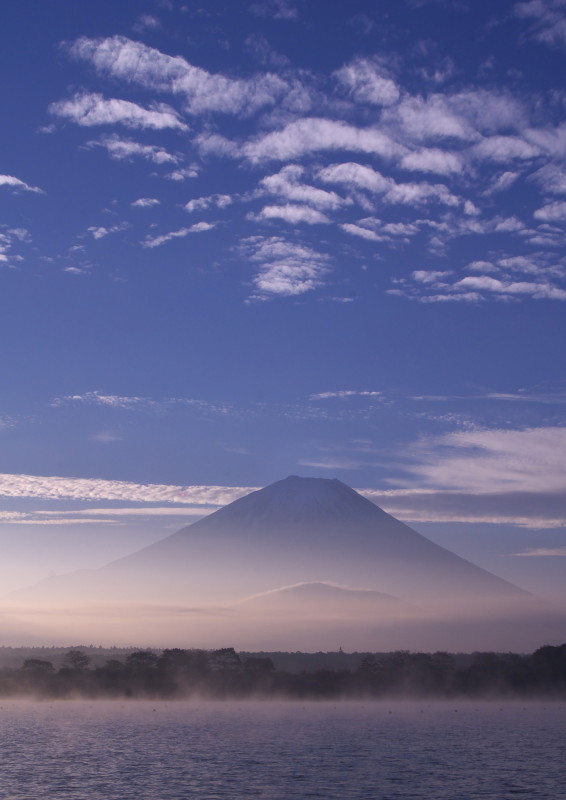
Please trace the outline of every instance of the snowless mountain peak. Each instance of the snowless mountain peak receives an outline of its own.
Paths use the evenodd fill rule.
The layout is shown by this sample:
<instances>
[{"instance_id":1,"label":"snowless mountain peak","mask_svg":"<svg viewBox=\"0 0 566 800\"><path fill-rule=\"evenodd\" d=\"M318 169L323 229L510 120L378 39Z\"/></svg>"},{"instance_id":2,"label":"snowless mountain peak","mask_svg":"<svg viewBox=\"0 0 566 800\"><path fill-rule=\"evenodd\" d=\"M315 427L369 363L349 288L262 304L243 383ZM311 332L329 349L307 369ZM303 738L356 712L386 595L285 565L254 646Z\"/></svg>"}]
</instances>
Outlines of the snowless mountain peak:
<instances>
[{"instance_id":1,"label":"snowless mountain peak","mask_svg":"<svg viewBox=\"0 0 566 800\"><path fill-rule=\"evenodd\" d=\"M338 479L314 478L291 475L243 497L211 515L209 519L219 521L225 517L241 524L248 522L252 525L264 524L268 522L289 523L299 522L303 524L354 517L358 519L387 514Z\"/></svg>"}]
</instances>

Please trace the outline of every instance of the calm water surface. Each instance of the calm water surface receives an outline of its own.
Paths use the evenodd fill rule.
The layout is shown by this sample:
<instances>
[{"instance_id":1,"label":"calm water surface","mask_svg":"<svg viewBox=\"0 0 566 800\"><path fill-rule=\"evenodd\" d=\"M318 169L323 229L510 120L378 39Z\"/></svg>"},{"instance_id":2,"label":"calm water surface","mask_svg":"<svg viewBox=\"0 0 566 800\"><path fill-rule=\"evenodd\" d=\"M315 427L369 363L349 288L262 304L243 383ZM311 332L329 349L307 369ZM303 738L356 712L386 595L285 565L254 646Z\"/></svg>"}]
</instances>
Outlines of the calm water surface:
<instances>
[{"instance_id":1,"label":"calm water surface","mask_svg":"<svg viewBox=\"0 0 566 800\"><path fill-rule=\"evenodd\" d=\"M36 702L8 701L0 709L0 800L127 800L177 800L196 797L203 800L263 798L273 800L320 798L327 800L379 800L419 798L457 800L528 798L566 799L566 703L429 703L375 702L362 703L196 702L175 703L82 701Z\"/></svg>"}]
</instances>

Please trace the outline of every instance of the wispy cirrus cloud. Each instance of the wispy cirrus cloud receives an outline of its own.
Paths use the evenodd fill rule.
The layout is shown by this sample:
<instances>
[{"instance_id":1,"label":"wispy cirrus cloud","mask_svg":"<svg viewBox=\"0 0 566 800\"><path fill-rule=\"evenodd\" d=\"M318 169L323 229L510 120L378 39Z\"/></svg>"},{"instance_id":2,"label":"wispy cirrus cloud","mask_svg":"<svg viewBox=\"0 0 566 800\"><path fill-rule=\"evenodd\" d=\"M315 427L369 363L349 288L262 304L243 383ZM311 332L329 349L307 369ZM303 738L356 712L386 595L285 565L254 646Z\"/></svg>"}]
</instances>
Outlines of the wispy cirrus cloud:
<instances>
[{"instance_id":1,"label":"wispy cirrus cloud","mask_svg":"<svg viewBox=\"0 0 566 800\"><path fill-rule=\"evenodd\" d=\"M0 474L0 497L15 499L38 499L62 501L137 503L139 507L92 507L68 512L40 510L36 512L0 511L0 523L36 525L108 524L116 524L129 518L173 518L200 517L261 487L148 484L139 484L131 482L19 474ZM535 528L551 528L566 526L566 500L563 492L541 491L465 492L424 489L405 489L383 490L360 488L358 492L388 512L407 522L456 522L506 524ZM356 470L357 461L330 457L316 460L315 468ZM562 555L562 552L540 551L539 555ZM313 465L305 458L303 466Z\"/></svg>"},{"instance_id":2,"label":"wispy cirrus cloud","mask_svg":"<svg viewBox=\"0 0 566 800\"><path fill-rule=\"evenodd\" d=\"M177 182L182 182L188 179L192 179L198 177L199 173L199 168L196 164L188 167L184 167L174 170L170 173L166 174L164 177L168 179Z\"/></svg>"},{"instance_id":3,"label":"wispy cirrus cloud","mask_svg":"<svg viewBox=\"0 0 566 800\"><path fill-rule=\"evenodd\" d=\"M192 409L205 414L220 414L235 413L235 408L228 403L202 400L188 397L169 397L157 399L150 397L107 394L97 390L93 390L79 394L56 397L51 402L52 407L59 407L71 404L105 407L110 409L147 411L180 408Z\"/></svg>"},{"instance_id":4,"label":"wispy cirrus cloud","mask_svg":"<svg viewBox=\"0 0 566 800\"><path fill-rule=\"evenodd\" d=\"M301 466L305 466L318 469L329 470L357 470L363 467L367 467L367 462L345 457L315 457L313 458L306 458L300 459L297 463Z\"/></svg>"},{"instance_id":5,"label":"wispy cirrus cloud","mask_svg":"<svg viewBox=\"0 0 566 800\"><path fill-rule=\"evenodd\" d=\"M291 297L302 295L322 285L324 279L330 268L330 259L328 255L318 252L306 245L288 241L282 237L273 237L253 236L242 241L241 250L252 263L257 264L257 272L253 278L254 292L250 299L264 300L285 296Z\"/></svg>"},{"instance_id":6,"label":"wispy cirrus cloud","mask_svg":"<svg viewBox=\"0 0 566 800\"><path fill-rule=\"evenodd\" d=\"M383 119L386 125L403 137L404 141L415 143L425 142L458 141L462 143L472 143L499 131L511 129L521 130L524 126L528 117L523 104L509 94L481 89L452 93L432 93L427 96L415 95L407 95L396 105L384 112Z\"/></svg>"},{"instance_id":7,"label":"wispy cirrus cloud","mask_svg":"<svg viewBox=\"0 0 566 800\"><path fill-rule=\"evenodd\" d=\"M309 395L310 400L342 399L353 397L367 397L375 399L379 398L383 398L383 393L380 391L361 390L340 390L338 391L328 391Z\"/></svg>"},{"instance_id":8,"label":"wispy cirrus cloud","mask_svg":"<svg viewBox=\"0 0 566 800\"><path fill-rule=\"evenodd\" d=\"M258 220L270 220L279 219L292 224L306 223L310 225L315 224L330 224L330 220L327 215L318 210L305 205L300 205L288 203L280 206L269 205L264 207L259 213L249 215L249 217Z\"/></svg>"},{"instance_id":9,"label":"wispy cirrus cloud","mask_svg":"<svg viewBox=\"0 0 566 800\"><path fill-rule=\"evenodd\" d=\"M277 173L262 178L259 184L258 193L266 193L296 203L303 203L322 211L335 210L351 202L332 191L321 189L305 183L301 179L305 173L305 169L299 165L287 165Z\"/></svg>"},{"instance_id":10,"label":"wispy cirrus cloud","mask_svg":"<svg viewBox=\"0 0 566 800\"><path fill-rule=\"evenodd\" d=\"M264 107L273 105L290 89L284 80L273 74L261 74L251 79L232 79L219 74L212 74L201 68L192 65L181 56L170 56L139 42L120 36L92 39L83 36L66 48L72 57L90 63L99 74L119 79L151 89L182 96L187 112L194 115L209 112L228 114L249 115Z\"/></svg>"},{"instance_id":11,"label":"wispy cirrus cloud","mask_svg":"<svg viewBox=\"0 0 566 800\"><path fill-rule=\"evenodd\" d=\"M372 193L381 194L386 192L392 184L391 179L389 179L376 170L369 166L360 164L356 162L347 162L343 163L330 165L321 169L318 174L318 178L325 183L336 183L344 186L349 189L363 189Z\"/></svg>"},{"instance_id":12,"label":"wispy cirrus cloud","mask_svg":"<svg viewBox=\"0 0 566 800\"><path fill-rule=\"evenodd\" d=\"M149 109L131 101L113 98L105 99L101 94L84 92L75 94L71 99L58 101L51 103L48 110L52 115L66 119L80 126L92 127L102 125L121 124L129 128L156 130L173 129L184 131L188 130L188 126L180 120L176 111L164 103L156 103Z\"/></svg>"},{"instance_id":13,"label":"wispy cirrus cloud","mask_svg":"<svg viewBox=\"0 0 566 800\"><path fill-rule=\"evenodd\" d=\"M60 510L38 510L31 512L0 512L0 523L8 524L34 526L72 526L90 524L101 526L115 525L122 525L133 519L138 523L146 521L152 524L159 520L168 522L177 519L179 525L199 519L217 509L219 506L202 504L195 506L166 506L162 507L150 506L102 508L98 507L68 511ZM61 500L68 499L63 497L55 499Z\"/></svg>"},{"instance_id":14,"label":"wispy cirrus cloud","mask_svg":"<svg viewBox=\"0 0 566 800\"><path fill-rule=\"evenodd\" d=\"M110 158L117 161L127 161L136 158L141 158L152 162L156 164L173 164L178 163L179 157L170 153L164 148L160 146L143 144L130 139L125 139L115 134L99 139L87 142L86 147L92 148L99 147L106 149Z\"/></svg>"},{"instance_id":15,"label":"wispy cirrus cloud","mask_svg":"<svg viewBox=\"0 0 566 800\"><path fill-rule=\"evenodd\" d=\"M298 12L296 7L288 0L261 0L261 2L254 2L249 7L250 12L255 15L261 17L269 17L276 20L280 20L295 21L298 17Z\"/></svg>"},{"instance_id":16,"label":"wispy cirrus cloud","mask_svg":"<svg viewBox=\"0 0 566 800\"><path fill-rule=\"evenodd\" d=\"M353 151L378 155L385 159L390 159L394 156L403 152L403 148L379 128L375 127L360 128L341 121L331 119L307 117L289 123L281 129L267 133L246 142L236 151L253 163L272 160L287 161L309 154L326 151L339 150Z\"/></svg>"},{"instance_id":17,"label":"wispy cirrus cloud","mask_svg":"<svg viewBox=\"0 0 566 800\"><path fill-rule=\"evenodd\" d=\"M520 173L513 171L504 171L497 176L491 183L489 187L484 191L484 195L488 196L496 193L506 191L515 183L518 178Z\"/></svg>"},{"instance_id":18,"label":"wispy cirrus cloud","mask_svg":"<svg viewBox=\"0 0 566 800\"><path fill-rule=\"evenodd\" d=\"M426 303L443 302L478 302L492 298L505 301L525 299L566 301L566 290L547 280L538 282L496 278L490 275L468 275L460 279L454 280L453 271L417 270L411 274L412 283L404 279L397 279L395 289L389 290L392 294L397 294Z\"/></svg>"},{"instance_id":19,"label":"wispy cirrus cloud","mask_svg":"<svg viewBox=\"0 0 566 800\"><path fill-rule=\"evenodd\" d=\"M129 227L129 223L123 222L110 227L104 226L91 226L87 228L88 232L97 240L105 237L111 234L125 230Z\"/></svg>"},{"instance_id":20,"label":"wispy cirrus cloud","mask_svg":"<svg viewBox=\"0 0 566 800\"><path fill-rule=\"evenodd\" d=\"M179 238L184 238L192 234L199 233L211 230L215 227L215 223L209 223L203 221L188 227L184 227L175 231L172 231L165 234L154 237L148 236L142 243L143 247L148 248L154 248L162 245L169 241Z\"/></svg>"},{"instance_id":21,"label":"wispy cirrus cloud","mask_svg":"<svg viewBox=\"0 0 566 800\"><path fill-rule=\"evenodd\" d=\"M414 488L403 490L382 491L374 489L359 489L361 494L391 514L408 523L456 523L499 524L511 525L523 528L550 529L566 527L566 497L563 492L525 491L496 491L490 492L446 491Z\"/></svg>"},{"instance_id":22,"label":"wispy cirrus cloud","mask_svg":"<svg viewBox=\"0 0 566 800\"><path fill-rule=\"evenodd\" d=\"M149 208L154 207L160 204L160 200L156 198L141 197L131 203L130 205L135 208Z\"/></svg>"},{"instance_id":23,"label":"wispy cirrus cloud","mask_svg":"<svg viewBox=\"0 0 566 800\"><path fill-rule=\"evenodd\" d=\"M528 548L520 552L511 554L511 555L523 557L566 557L566 545L565 547L547 548Z\"/></svg>"},{"instance_id":24,"label":"wispy cirrus cloud","mask_svg":"<svg viewBox=\"0 0 566 800\"><path fill-rule=\"evenodd\" d=\"M357 58L334 73L335 77L339 83L356 102L379 106L392 106L399 100L400 94L399 89L386 67L378 61L365 58Z\"/></svg>"},{"instance_id":25,"label":"wispy cirrus cloud","mask_svg":"<svg viewBox=\"0 0 566 800\"><path fill-rule=\"evenodd\" d=\"M51 404L54 406L59 406L68 403L82 403L90 405L97 405L121 409L129 409L150 404L155 402L147 398L136 396L123 396L111 394L107 394L94 390L82 394L62 396L54 399Z\"/></svg>"},{"instance_id":26,"label":"wispy cirrus cloud","mask_svg":"<svg viewBox=\"0 0 566 800\"><path fill-rule=\"evenodd\" d=\"M318 178L324 182L341 184L351 191L363 190L379 196L380 201L385 204L417 206L432 203L454 207L464 205L464 201L450 191L446 185L442 184L423 182L417 183L413 182L399 183L390 177L386 177L371 167L350 162L340 164L330 165L319 171Z\"/></svg>"},{"instance_id":27,"label":"wispy cirrus cloud","mask_svg":"<svg viewBox=\"0 0 566 800\"><path fill-rule=\"evenodd\" d=\"M536 210L534 213L534 218L548 222L553 222L566 223L566 201L557 201L546 205Z\"/></svg>"},{"instance_id":28,"label":"wispy cirrus cloud","mask_svg":"<svg viewBox=\"0 0 566 800\"><path fill-rule=\"evenodd\" d=\"M44 194L43 190L38 187L30 185L23 181L11 175L4 174L0 174L0 187L4 187L19 191L27 191L35 193Z\"/></svg>"},{"instance_id":29,"label":"wispy cirrus cloud","mask_svg":"<svg viewBox=\"0 0 566 800\"><path fill-rule=\"evenodd\" d=\"M482 429L471 431L461 431L438 437L424 438L410 447L410 458L414 463L408 470L421 488L485 493L526 492L564 492L566 484L566 427L542 427L521 429Z\"/></svg>"},{"instance_id":30,"label":"wispy cirrus cloud","mask_svg":"<svg viewBox=\"0 0 566 800\"><path fill-rule=\"evenodd\" d=\"M530 30L531 37L546 45L559 47L566 45L566 0L526 0L526 2L517 2L514 7L514 12L517 17L532 20L532 26Z\"/></svg>"},{"instance_id":31,"label":"wispy cirrus cloud","mask_svg":"<svg viewBox=\"0 0 566 800\"><path fill-rule=\"evenodd\" d=\"M27 244L32 240L29 231L25 228L11 228L4 225L0 225L0 263L9 266L14 266L23 260L23 256L18 252L13 252L21 245Z\"/></svg>"},{"instance_id":32,"label":"wispy cirrus cloud","mask_svg":"<svg viewBox=\"0 0 566 800\"><path fill-rule=\"evenodd\" d=\"M197 211L206 210L210 208L225 208L232 204L233 200L230 195L222 194L216 194L208 196L195 198L187 202L184 207L185 210L190 213Z\"/></svg>"},{"instance_id":33,"label":"wispy cirrus cloud","mask_svg":"<svg viewBox=\"0 0 566 800\"><path fill-rule=\"evenodd\" d=\"M537 145L527 141L523 138L519 136L491 136L485 138L481 141L472 147L470 153L473 158L478 160L499 163L508 163L518 160L531 160L536 158L541 155L541 150Z\"/></svg>"},{"instance_id":34,"label":"wispy cirrus cloud","mask_svg":"<svg viewBox=\"0 0 566 800\"><path fill-rule=\"evenodd\" d=\"M402 156L400 163L401 167L407 170L427 173L428 172L444 175L459 174L465 170L465 159L460 153L456 153L449 150L444 150L437 148L420 148Z\"/></svg>"},{"instance_id":35,"label":"wispy cirrus cloud","mask_svg":"<svg viewBox=\"0 0 566 800\"><path fill-rule=\"evenodd\" d=\"M17 474L0 474L0 496L14 498L32 498L99 501L104 500L137 502L142 503L169 503L211 506L225 505L253 490L248 487L196 486L184 486L153 484L137 484L132 482Z\"/></svg>"}]
</instances>

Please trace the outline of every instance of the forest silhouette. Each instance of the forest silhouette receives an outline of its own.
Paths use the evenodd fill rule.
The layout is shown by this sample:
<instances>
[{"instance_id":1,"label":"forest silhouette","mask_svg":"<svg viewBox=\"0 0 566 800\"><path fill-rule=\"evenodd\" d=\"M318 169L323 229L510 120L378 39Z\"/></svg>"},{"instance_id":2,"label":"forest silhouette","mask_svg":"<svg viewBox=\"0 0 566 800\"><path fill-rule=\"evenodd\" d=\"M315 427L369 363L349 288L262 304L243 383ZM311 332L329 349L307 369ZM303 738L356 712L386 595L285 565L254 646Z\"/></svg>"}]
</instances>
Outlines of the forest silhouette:
<instances>
[{"instance_id":1,"label":"forest silhouette","mask_svg":"<svg viewBox=\"0 0 566 800\"><path fill-rule=\"evenodd\" d=\"M240 655L232 647L209 651L198 649L132 650L123 659L111 658L101 665L93 665L91 657L82 649L69 649L57 669L50 660L36 657L26 658L20 667L5 666L0 669L0 696L25 696L56 699L73 697L178 699L196 697L215 699L272 698L311 699L419 697L423 698L482 697L525 698L531 697L566 698L566 643L559 646L545 645L529 655L510 653L478 652L464 658L447 652L419 653L400 651L383 654L359 654L358 665L350 669L320 668L295 672L277 668L268 655Z\"/></svg>"}]
</instances>

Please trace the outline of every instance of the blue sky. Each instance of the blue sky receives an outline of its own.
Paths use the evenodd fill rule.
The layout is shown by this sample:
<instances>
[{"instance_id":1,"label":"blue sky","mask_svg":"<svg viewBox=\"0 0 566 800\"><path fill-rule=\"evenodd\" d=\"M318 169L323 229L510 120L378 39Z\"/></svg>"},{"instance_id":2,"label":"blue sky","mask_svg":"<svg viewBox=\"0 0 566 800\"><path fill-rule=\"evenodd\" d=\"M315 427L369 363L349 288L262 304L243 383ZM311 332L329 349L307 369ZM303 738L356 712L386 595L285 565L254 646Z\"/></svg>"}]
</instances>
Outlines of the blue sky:
<instances>
[{"instance_id":1,"label":"blue sky","mask_svg":"<svg viewBox=\"0 0 566 800\"><path fill-rule=\"evenodd\" d=\"M339 477L435 540L524 585L560 595L566 543L565 467L566 141L564 70L566 7L564 0L513 2L406 0L330 4L321 0L260 0L247 2L7 2L1 36L8 80L3 83L0 246L2 387L0 397L0 531L7 559L6 585L72 567L99 564L170 531L244 492L291 474Z\"/></svg>"}]
</instances>

